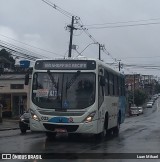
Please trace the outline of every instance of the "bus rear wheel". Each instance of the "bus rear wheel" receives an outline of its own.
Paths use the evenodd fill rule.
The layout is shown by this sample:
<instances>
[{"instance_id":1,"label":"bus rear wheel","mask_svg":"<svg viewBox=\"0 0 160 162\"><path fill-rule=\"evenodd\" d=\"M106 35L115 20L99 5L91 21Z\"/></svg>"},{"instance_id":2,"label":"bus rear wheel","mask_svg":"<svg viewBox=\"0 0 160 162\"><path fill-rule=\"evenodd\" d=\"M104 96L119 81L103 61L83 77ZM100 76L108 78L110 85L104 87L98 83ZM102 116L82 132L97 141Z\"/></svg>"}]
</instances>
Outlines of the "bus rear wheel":
<instances>
[{"instance_id":1,"label":"bus rear wheel","mask_svg":"<svg viewBox=\"0 0 160 162\"><path fill-rule=\"evenodd\" d=\"M117 126L113 128L113 136L118 137L120 128L120 127L119 123Z\"/></svg>"},{"instance_id":2,"label":"bus rear wheel","mask_svg":"<svg viewBox=\"0 0 160 162\"><path fill-rule=\"evenodd\" d=\"M119 134L120 126L120 117L119 115L117 122L117 126L113 128L113 134L116 138Z\"/></svg>"}]
</instances>

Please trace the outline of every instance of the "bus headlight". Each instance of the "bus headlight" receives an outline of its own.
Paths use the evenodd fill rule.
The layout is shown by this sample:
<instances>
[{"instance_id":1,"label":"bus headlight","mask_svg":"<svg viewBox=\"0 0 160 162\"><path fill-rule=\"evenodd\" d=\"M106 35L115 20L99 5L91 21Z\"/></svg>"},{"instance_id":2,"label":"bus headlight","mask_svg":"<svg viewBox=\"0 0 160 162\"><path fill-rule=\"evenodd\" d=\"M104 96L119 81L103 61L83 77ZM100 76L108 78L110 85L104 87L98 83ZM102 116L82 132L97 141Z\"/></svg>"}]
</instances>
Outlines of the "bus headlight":
<instances>
[{"instance_id":1,"label":"bus headlight","mask_svg":"<svg viewBox=\"0 0 160 162\"><path fill-rule=\"evenodd\" d=\"M30 111L31 115L31 118L37 121L40 121L39 117L32 111Z\"/></svg>"},{"instance_id":2,"label":"bus headlight","mask_svg":"<svg viewBox=\"0 0 160 162\"><path fill-rule=\"evenodd\" d=\"M93 119L96 113L96 111L95 111L91 113L85 118L84 122L91 122Z\"/></svg>"}]
</instances>

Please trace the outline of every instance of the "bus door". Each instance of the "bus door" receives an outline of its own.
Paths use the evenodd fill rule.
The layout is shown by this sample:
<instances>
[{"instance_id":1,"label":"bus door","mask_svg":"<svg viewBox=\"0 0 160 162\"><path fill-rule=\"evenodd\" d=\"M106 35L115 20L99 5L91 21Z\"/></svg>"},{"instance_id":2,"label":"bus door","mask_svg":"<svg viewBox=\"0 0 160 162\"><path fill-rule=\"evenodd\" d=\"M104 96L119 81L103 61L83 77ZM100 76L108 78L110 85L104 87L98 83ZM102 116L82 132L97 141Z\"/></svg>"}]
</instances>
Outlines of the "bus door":
<instances>
[{"instance_id":1,"label":"bus door","mask_svg":"<svg viewBox=\"0 0 160 162\"><path fill-rule=\"evenodd\" d=\"M105 81L103 69L99 69L98 82L98 122L97 129L99 133L103 128L104 118L104 109L105 107L103 106L106 106L102 103L104 103L104 91Z\"/></svg>"}]
</instances>

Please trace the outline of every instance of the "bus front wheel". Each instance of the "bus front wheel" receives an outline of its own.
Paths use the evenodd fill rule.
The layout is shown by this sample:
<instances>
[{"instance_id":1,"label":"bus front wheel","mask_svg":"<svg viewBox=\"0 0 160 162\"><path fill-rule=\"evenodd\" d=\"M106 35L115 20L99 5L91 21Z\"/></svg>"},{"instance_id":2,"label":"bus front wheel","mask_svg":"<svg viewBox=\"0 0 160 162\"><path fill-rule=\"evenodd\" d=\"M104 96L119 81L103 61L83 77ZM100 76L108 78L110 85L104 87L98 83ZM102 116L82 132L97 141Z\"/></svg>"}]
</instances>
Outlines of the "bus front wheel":
<instances>
[{"instance_id":1,"label":"bus front wheel","mask_svg":"<svg viewBox=\"0 0 160 162\"><path fill-rule=\"evenodd\" d=\"M94 135L96 139L101 139L105 137L107 137L108 132L107 128L108 130L108 113L105 118L105 119L103 127L103 131L100 133Z\"/></svg>"}]
</instances>

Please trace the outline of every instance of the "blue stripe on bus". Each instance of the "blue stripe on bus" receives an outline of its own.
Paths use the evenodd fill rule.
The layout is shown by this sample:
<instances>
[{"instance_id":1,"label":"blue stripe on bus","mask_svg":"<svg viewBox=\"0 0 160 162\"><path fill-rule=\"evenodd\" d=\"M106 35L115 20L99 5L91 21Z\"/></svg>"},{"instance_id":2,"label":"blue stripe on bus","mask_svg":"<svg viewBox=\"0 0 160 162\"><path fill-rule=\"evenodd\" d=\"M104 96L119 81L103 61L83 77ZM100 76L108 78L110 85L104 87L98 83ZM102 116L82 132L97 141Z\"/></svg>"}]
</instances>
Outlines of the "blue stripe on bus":
<instances>
[{"instance_id":1,"label":"blue stripe on bus","mask_svg":"<svg viewBox=\"0 0 160 162\"><path fill-rule=\"evenodd\" d=\"M119 108L121 112L121 123L123 123L125 118L126 104L126 100L125 96L120 96L119 99Z\"/></svg>"},{"instance_id":2,"label":"blue stripe on bus","mask_svg":"<svg viewBox=\"0 0 160 162\"><path fill-rule=\"evenodd\" d=\"M68 123L69 122L68 118L64 117L54 117L50 119L49 118L48 122L57 123Z\"/></svg>"}]
</instances>

